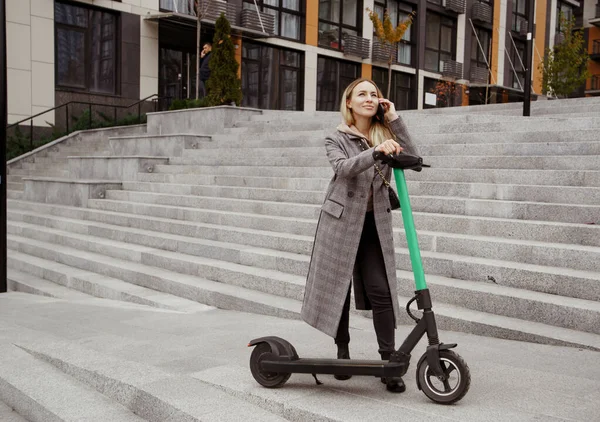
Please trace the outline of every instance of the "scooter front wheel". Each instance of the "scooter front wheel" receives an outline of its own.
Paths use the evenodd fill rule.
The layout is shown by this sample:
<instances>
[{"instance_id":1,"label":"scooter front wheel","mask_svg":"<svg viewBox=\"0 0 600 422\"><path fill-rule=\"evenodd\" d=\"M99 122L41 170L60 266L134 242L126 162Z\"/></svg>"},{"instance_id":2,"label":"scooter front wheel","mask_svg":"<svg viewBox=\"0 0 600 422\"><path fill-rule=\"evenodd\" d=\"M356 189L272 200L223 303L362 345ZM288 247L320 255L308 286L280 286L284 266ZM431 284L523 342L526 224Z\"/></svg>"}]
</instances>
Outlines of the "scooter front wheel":
<instances>
[{"instance_id":1,"label":"scooter front wheel","mask_svg":"<svg viewBox=\"0 0 600 422\"><path fill-rule=\"evenodd\" d=\"M270 345L264 342L257 345L252 352L250 359L250 370L255 380L261 385L268 388L277 388L282 386L291 377L291 373L276 373L263 371L260 366L261 361L266 359L273 358L273 352Z\"/></svg>"},{"instance_id":2,"label":"scooter front wheel","mask_svg":"<svg viewBox=\"0 0 600 422\"><path fill-rule=\"evenodd\" d=\"M470 371L468 366L464 360L456 353L450 350L442 350L439 352L440 360L440 364L446 376L446 380L442 381L436 376L430 368L426 358L421 360L417 368L417 378L420 386L423 392L428 398L437 403L444 404L451 404L456 402L463 398L469 390L470 384Z\"/></svg>"}]
</instances>

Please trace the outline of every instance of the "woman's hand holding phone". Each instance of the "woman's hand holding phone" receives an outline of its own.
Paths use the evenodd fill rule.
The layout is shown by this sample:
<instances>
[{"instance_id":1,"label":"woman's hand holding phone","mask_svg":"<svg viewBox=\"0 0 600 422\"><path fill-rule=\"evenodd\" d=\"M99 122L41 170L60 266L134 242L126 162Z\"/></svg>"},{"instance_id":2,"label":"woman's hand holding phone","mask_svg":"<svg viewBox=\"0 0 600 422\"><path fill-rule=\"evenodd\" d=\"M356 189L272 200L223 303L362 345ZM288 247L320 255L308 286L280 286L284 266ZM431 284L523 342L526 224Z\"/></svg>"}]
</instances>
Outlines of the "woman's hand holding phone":
<instances>
[{"instance_id":1,"label":"woman's hand holding phone","mask_svg":"<svg viewBox=\"0 0 600 422\"><path fill-rule=\"evenodd\" d=\"M395 107L394 103L387 99L381 98L379 98L379 109L384 108L383 109L385 118L389 121L395 120L398 116ZM380 112L378 109L378 115Z\"/></svg>"}]
</instances>

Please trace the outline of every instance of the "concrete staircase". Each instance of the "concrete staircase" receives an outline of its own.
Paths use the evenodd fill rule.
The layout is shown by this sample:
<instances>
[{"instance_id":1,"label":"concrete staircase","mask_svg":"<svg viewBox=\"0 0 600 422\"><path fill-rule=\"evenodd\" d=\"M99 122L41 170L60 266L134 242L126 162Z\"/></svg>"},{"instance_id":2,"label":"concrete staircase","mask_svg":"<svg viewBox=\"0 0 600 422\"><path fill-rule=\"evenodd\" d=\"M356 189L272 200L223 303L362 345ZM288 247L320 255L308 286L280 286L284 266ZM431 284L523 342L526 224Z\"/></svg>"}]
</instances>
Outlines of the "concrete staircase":
<instances>
[{"instance_id":1,"label":"concrete staircase","mask_svg":"<svg viewBox=\"0 0 600 422\"><path fill-rule=\"evenodd\" d=\"M323 139L339 122L339 113L298 113L223 108L150 114L147 127L78 133L9 164L9 277L12 289L67 299L83 295L109 298L193 313L204 305L298 319L312 241L325 188L332 173L324 154ZM531 119L520 117L520 104L404 112L403 116L424 158L433 168L407 174L424 265L441 328L504 338L600 350L600 99L580 99L534 102ZM414 286L400 211L393 214L400 301L404 302L413 294Z\"/></svg>"}]
</instances>

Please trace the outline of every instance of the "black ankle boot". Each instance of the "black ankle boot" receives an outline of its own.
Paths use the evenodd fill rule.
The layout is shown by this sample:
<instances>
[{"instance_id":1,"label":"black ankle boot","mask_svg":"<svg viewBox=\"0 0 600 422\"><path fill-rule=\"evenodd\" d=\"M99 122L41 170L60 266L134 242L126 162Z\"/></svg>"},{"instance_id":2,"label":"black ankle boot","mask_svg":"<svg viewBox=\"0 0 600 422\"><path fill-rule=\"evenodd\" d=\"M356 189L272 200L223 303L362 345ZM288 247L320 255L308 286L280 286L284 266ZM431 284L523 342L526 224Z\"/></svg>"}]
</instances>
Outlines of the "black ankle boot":
<instances>
[{"instance_id":1,"label":"black ankle boot","mask_svg":"<svg viewBox=\"0 0 600 422\"><path fill-rule=\"evenodd\" d=\"M348 344L338 344L337 359L350 359ZM353 376L349 375L334 375L334 378L338 380L347 380L351 378Z\"/></svg>"},{"instance_id":2,"label":"black ankle boot","mask_svg":"<svg viewBox=\"0 0 600 422\"><path fill-rule=\"evenodd\" d=\"M382 377L381 380L382 383L386 384L386 390L395 393L401 393L405 391L406 387L401 377ZM390 356L392 352L380 352L382 359L389 361Z\"/></svg>"}]
</instances>

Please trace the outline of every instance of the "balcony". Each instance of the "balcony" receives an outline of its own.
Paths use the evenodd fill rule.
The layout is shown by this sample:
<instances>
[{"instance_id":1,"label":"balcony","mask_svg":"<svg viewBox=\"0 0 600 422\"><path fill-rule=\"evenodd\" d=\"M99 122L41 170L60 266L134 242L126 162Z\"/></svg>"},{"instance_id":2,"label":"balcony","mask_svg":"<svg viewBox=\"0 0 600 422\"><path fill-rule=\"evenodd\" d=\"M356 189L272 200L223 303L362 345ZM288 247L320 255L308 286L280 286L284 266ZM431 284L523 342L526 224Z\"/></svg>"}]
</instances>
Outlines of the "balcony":
<instances>
[{"instance_id":1,"label":"balcony","mask_svg":"<svg viewBox=\"0 0 600 422\"><path fill-rule=\"evenodd\" d=\"M470 72L470 82L473 83L481 83L485 84L488 83L488 77L489 73L487 68L472 66Z\"/></svg>"},{"instance_id":2,"label":"balcony","mask_svg":"<svg viewBox=\"0 0 600 422\"><path fill-rule=\"evenodd\" d=\"M600 3L597 3L595 7L595 17L588 20L589 24L596 25L594 26L600 27Z\"/></svg>"},{"instance_id":3,"label":"balcony","mask_svg":"<svg viewBox=\"0 0 600 422\"><path fill-rule=\"evenodd\" d=\"M202 23L214 24L218 18L223 12L230 23L232 29L232 33L238 35L244 35L255 38L269 36L274 34L274 17L264 12L260 12L260 20L255 9L245 9L241 11L235 4L217 0L200 0L202 5L201 9L207 11L202 17ZM161 13L152 15L148 15L144 17L145 20L154 21L166 21L176 25L191 27L195 27L197 23L196 12L192 6L192 2L188 0L160 0L160 5Z\"/></svg>"},{"instance_id":4,"label":"balcony","mask_svg":"<svg viewBox=\"0 0 600 422\"><path fill-rule=\"evenodd\" d=\"M392 52L392 63L397 63L397 49L388 44L382 44L376 37L372 43L372 60L375 62L382 62L387 63L390 56L390 52Z\"/></svg>"},{"instance_id":5,"label":"balcony","mask_svg":"<svg viewBox=\"0 0 600 422\"><path fill-rule=\"evenodd\" d=\"M517 16L515 21L514 22L513 28L512 30L518 33L519 33L519 35L523 36L527 35L528 29L528 20L520 16Z\"/></svg>"},{"instance_id":6,"label":"balcony","mask_svg":"<svg viewBox=\"0 0 600 422\"><path fill-rule=\"evenodd\" d=\"M463 14L466 13L466 0L443 0L442 4L445 9L459 14Z\"/></svg>"},{"instance_id":7,"label":"balcony","mask_svg":"<svg viewBox=\"0 0 600 422\"><path fill-rule=\"evenodd\" d=\"M344 33L344 35L342 43L344 55L347 55L359 57L362 59L368 58L370 54L370 42L368 39L360 37L355 35Z\"/></svg>"},{"instance_id":8,"label":"balcony","mask_svg":"<svg viewBox=\"0 0 600 422\"><path fill-rule=\"evenodd\" d=\"M462 79L463 75L463 64L453 60L444 60L442 68L442 77L448 77L456 79Z\"/></svg>"},{"instance_id":9,"label":"balcony","mask_svg":"<svg viewBox=\"0 0 600 422\"><path fill-rule=\"evenodd\" d=\"M600 61L600 39L595 39L597 40L593 40L592 49L592 51L590 55L590 59L596 61Z\"/></svg>"},{"instance_id":10,"label":"balcony","mask_svg":"<svg viewBox=\"0 0 600 422\"><path fill-rule=\"evenodd\" d=\"M485 23L492 23L493 15L493 11L491 7L488 3L480 2L476 2L472 4L471 14L473 20Z\"/></svg>"}]
</instances>

